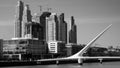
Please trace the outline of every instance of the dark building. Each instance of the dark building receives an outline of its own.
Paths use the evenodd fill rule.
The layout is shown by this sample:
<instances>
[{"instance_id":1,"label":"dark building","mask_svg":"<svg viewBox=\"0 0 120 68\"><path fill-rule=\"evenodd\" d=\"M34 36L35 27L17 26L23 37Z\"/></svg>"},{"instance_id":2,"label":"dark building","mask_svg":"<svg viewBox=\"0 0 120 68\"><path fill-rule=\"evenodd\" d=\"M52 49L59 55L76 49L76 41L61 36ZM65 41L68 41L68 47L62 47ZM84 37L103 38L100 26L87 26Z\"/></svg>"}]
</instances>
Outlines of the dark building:
<instances>
[{"instance_id":1,"label":"dark building","mask_svg":"<svg viewBox=\"0 0 120 68\"><path fill-rule=\"evenodd\" d=\"M62 13L58 18L59 23L58 24L58 40L60 41L64 41L62 42L67 43L67 24L64 19L64 13Z\"/></svg>"},{"instance_id":2,"label":"dark building","mask_svg":"<svg viewBox=\"0 0 120 68\"><path fill-rule=\"evenodd\" d=\"M56 27L55 31L56 29L56 40L59 41L59 21L56 13L54 20L55 20Z\"/></svg>"},{"instance_id":3,"label":"dark building","mask_svg":"<svg viewBox=\"0 0 120 68\"><path fill-rule=\"evenodd\" d=\"M22 32L22 19L23 15L24 5L22 1L18 1L18 4L16 10L15 23L15 37L21 37L22 35L21 36Z\"/></svg>"},{"instance_id":4,"label":"dark building","mask_svg":"<svg viewBox=\"0 0 120 68\"><path fill-rule=\"evenodd\" d=\"M85 54L82 55L93 56L108 56L109 54L107 50L107 48L101 47L90 47ZM115 55L114 54L114 56L115 56Z\"/></svg>"},{"instance_id":5,"label":"dark building","mask_svg":"<svg viewBox=\"0 0 120 68\"><path fill-rule=\"evenodd\" d=\"M83 46L75 44L70 44L72 43L68 44L67 43L66 48L67 56L70 56L80 51L83 47Z\"/></svg>"},{"instance_id":6,"label":"dark building","mask_svg":"<svg viewBox=\"0 0 120 68\"><path fill-rule=\"evenodd\" d=\"M0 39L0 59L2 57L3 51L3 39Z\"/></svg>"},{"instance_id":7,"label":"dark building","mask_svg":"<svg viewBox=\"0 0 120 68\"><path fill-rule=\"evenodd\" d=\"M25 37L30 38L35 38L39 40L42 40L42 25L41 27L40 23L32 22L30 23L26 23L26 32Z\"/></svg>"},{"instance_id":8,"label":"dark building","mask_svg":"<svg viewBox=\"0 0 120 68\"><path fill-rule=\"evenodd\" d=\"M39 40L43 40L42 37L43 37L42 34L43 29L41 25L38 23L33 22L32 29L32 34L33 38L38 38Z\"/></svg>"},{"instance_id":9,"label":"dark building","mask_svg":"<svg viewBox=\"0 0 120 68\"><path fill-rule=\"evenodd\" d=\"M69 43L77 43L77 29L76 31L77 28L75 24L74 17L72 15L71 20L69 33Z\"/></svg>"},{"instance_id":10,"label":"dark building","mask_svg":"<svg viewBox=\"0 0 120 68\"><path fill-rule=\"evenodd\" d=\"M43 29L42 34L42 38L45 42L46 40L46 17L48 17L52 14L49 12L43 12L40 17L40 23Z\"/></svg>"},{"instance_id":11,"label":"dark building","mask_svg":"<svg viewBox=\"0 0 120 68\"><path fill-rule=\"evenodd\" d=\"M3 43L3 56L10 59L20 59L18 60L26 59L30 59L30 58L34 59L38 59L39 58L40 60L40 56L41 56L47 53L47 46L45 46L43 41L38 40L34 39L19 38L17 39L16 37L15 39L9 40L4 40Z\"/></svg>"},{"instance_id":12,"label":"dark building","mask_svg":"<svg viewBox=\"0 0 120 68\"><path fill-rule=\"evenodd\" d=\"M27 27L27 26L28 23L32 23L32 19L31 12L29 8L29 5L25 5L23 16L22 27L22 37L26 37L24 36L26 35L28 31L26 30L30 29L29 30L31 29Z\"/></svg>"}]
</instances>

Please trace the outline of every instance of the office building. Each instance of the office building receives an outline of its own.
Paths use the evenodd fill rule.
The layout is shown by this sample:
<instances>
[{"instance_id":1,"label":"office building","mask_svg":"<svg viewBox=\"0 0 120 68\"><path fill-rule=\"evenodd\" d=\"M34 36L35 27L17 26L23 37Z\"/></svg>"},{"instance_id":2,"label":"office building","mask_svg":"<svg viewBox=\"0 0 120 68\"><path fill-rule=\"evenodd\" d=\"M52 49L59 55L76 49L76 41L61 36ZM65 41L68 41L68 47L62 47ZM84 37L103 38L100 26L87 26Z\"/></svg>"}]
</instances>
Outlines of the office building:
<instances>
[{"instance_id":1,"label":"office building","mask_svg":"<svg viewBox=\"0 0 120 68\"><path fill-rule=\"evenodd\" d=\"M48 17L52 14L49 12L43 12L40 17L40 23L43 29L42 33L42 37L43 41L46 41L46 17Z\"/></svg>"},{"instance_id":2,"label":"office building","mask_svg":"<svg viewBox=\"0 0 120 68\"><path fill-rule=\"evenodd\" d=\"M70 28L69 33L69 43L75 43L76 45L77 41L77 29L76 31L77 28L75 24L75 21L73 15L71 18Z\"/></svg>"},{"instance_id":3,"label":"office building","mask_svg":"<svg viewBox=\"0 0 120 68\"><path fill-rule=\"evenodd\" d=\"M58 27L58 40L63 42L66 43L67 43L67 24L64 19L64 13L62 13L62 14L58 16L58 22L59 20Z\"/></svg>"},{"instance_id":4,"label":"office building","mask_svg":"<svg viewBox=\"0 0 120 68\"><path fill-rule=\"evenodd\" d=\"M60 56L60 55L64 55L65 57L66 51L65 49L66 49L65 45L67 41L67 35L66 37L67 33L67 25L65 21L64 20L64 14L62 14L58 17L56 13L50 13L52 14L48 17L46 17L46 40L48 44L48 47L49 53L56 54Z\"/></svg>"},{"instance_id":5,"label":"office building","mask_svg":"<svg viewBox=\"0 0 120 68\"><path fill-rule=\"evenodd\" d=\"M57 27L58 29L57 24L58 24L57 17L56 13L52 13L49 17L46 17L46 41L54 41L58 40L58 32Z\"/></svg>"},{"instance_id":6,"label":"office building","mask_svg":"<svg viewBox=\"0 0 120 68\"><path fill-rule=\"evenodd\" d=\"M31 31L29 27L27 27L28 22L29 23L32 23L32 19L31 12L29 6L30 5L25 5L23 16L22 27L22 37L26 37L25 36L27 33L28 32ZM30 34L29 36L31 37L33 35ZM30 31L28 31L28 30L29 30Z\"/></svg>"},{"instance_id":7,"label":"office building","mask_svg":"<svg viewBox=\"0 0 120 68\"><path fill-rule=\"evenodd\" d=\"M39 40L43 40L42 36L43 37L42 35L43 29L41 25L39 24L41 23L37 23L33 22L32 29L32 37L34 38L38 38Z\"/></svg>"},{"instance_id":8,"label":"office building","mask_svg":"<svg viewBox=\"0 0 120 68\"><path fill-rule=\"evenodd\" d=\"M27 59L31 59L29 58L34 59L40 59L40 56L47 53L47 46L45 46L43 41L38 40L34 39L20 38L14 38L11 40L4 40L3 43L3 56L11 59L20 59L18 60Z\"/></svg>"},{"instance_id":9,"label":"office building","mask_svg":"<svg viewBox=\"0 0 120 68\"><path fill-rule=\"evenodd\" d=\"M35 40L35 38L39 40L42 40L42 25L41 27L40 23L32 22L30 23L26 23L25 28L26 26L26 29L24 37L27 38L31 39L34 38Z\"/></svg>"},{"instance_id":10,"label":"office building","mask_svg":"<svg viewBox=\"0 0 120 68\"><path fill-rule=\"evenodd\" d=\"M22 22L23 18L22 20L23 15L24 5L22 1L18 1L18 4L16 8L15 23L15 37L21 37L22 35L21 36L22 32Z\"/></svg>"},{"instance_id":11,"label":"office building","mask_svg":"<svg viewBox=\"0 0 120 68\"><path fill-rule=\"evenodd\" d=\"M48 42L48 47L49 53L54 53L62 55L65 55L66 53L65 43L64 43L60 41L50 41L52 42Z\"/></svg>"}]
</instances>

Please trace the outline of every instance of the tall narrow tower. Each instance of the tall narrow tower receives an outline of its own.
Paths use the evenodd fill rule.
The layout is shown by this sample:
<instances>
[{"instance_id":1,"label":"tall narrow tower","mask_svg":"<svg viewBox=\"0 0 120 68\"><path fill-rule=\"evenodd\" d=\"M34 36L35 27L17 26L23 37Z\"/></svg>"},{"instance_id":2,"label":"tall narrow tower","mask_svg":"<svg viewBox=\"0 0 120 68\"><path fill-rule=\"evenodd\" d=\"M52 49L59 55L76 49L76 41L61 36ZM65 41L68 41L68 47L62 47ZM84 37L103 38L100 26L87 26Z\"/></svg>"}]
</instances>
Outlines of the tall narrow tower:
<instances>
[{"instance_id":1,"label":"tall narrow tower","mask_svg":"<svg viewBox=\"0 0 120 68\"><path fill-rule=\"evenodd\" d=\"M25 5L23 16L22 27L22 37L25 37L25 35L28 31L32 31L30 30L31 28L27 26L27 24L32 22L32 18L30 8L29 10L29 5Z\"/></svg>"},{"instance_id":2,"label":"tall narrow tower","mask_svg":"<svg viewBox=\"0 0 120 68\"><path fill-rule=\"evenodd\" d=\"M77 41L77 29L76 31L77 27L75 24L75 21L73 16L71 16L71 20L69 33L69 43L75 43L76 45Z\"/></svg>"},{"instance_id":3,"label":"tall narrow tower","mask_svg":"<svg viewBox=\"0 0 120 68\"><path fill-rule=\"evenodd\" d=\"M66 43L67 43L67 24L64 19L64 13L61 13L59 16L59 21L58 28L58 32L59 36L58 34L58 40L63 42Z\"/></svg>"},{"instance_id":4,"label":"tall narrow tower","mask_svg":"<svg viewBox=\"0 0 120 68\"><path fill-rule=\"evenodd\" d=\"M46 41L57 41L58 36L57 35L57 29L56 31L57 27L57 22L58 24L57 19L56 13L53 13L49 16L51 17L46 17Z\"/></svg>"},{"instance_id":5,"label":"tall narrow tower","mask_svg":"<svg viewBox=\"0 0 120 68\"><path fill-rule=\"evenodd\" d=\"M44 41L48 41L46 39L46 27L47 29L46 22L46 17L48 17L52 14L49 12L43 12L40 17L40 23L43 29L42 30L42 38Z\"/></svg>"},{"instance_id":6,"label":"tall narrow tower","mask_svg":"<svg viewBox=\"0 0 120 68\"><path fill-rule=\"evenodd\" d=\"M22 35L22 19L23 15L24 5L22 1L18 1L17 7L16 10L15 23L15 37L21 37Z\"/></svg>"}]
</instances>

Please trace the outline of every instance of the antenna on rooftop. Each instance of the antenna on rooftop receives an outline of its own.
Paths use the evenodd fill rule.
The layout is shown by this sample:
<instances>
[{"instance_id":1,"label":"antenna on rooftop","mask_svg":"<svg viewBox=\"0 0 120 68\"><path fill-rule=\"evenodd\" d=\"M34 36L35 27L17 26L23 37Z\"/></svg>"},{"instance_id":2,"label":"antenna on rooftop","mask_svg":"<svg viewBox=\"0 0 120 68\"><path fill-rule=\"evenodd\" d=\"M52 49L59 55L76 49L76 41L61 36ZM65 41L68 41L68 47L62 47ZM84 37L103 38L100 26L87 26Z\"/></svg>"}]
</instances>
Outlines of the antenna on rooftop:
<instances>
[{"instance_id":1,"label":"antenna on rooftop","mask_svg":"<svg viewBox=\"0 0 120 68\"><path fill-rule=\"evenodd\" d=\"M47 8L47 10L49 13L52 9L53 8Z\"/></svg>"},{"instance_id":2,"label":"antenna on rooftop","mask_svg":"<svg viewBox=\"0 0 120 68\"><path fill-rule=\"evenodd\" d=\"M39 5L40 9L40 12L42 12L42 7L43 6Z\"/></svg>"},{"instance_id":3,"label":"antenna on rooftop","mask_svg":"<svg viewBox=\"0 0 120 68\"><path fill-rule=\"evenodd\" d=\"M41 5L38 5L40 13L41 14L43 10Z\"/></svg>"}]
</instances>

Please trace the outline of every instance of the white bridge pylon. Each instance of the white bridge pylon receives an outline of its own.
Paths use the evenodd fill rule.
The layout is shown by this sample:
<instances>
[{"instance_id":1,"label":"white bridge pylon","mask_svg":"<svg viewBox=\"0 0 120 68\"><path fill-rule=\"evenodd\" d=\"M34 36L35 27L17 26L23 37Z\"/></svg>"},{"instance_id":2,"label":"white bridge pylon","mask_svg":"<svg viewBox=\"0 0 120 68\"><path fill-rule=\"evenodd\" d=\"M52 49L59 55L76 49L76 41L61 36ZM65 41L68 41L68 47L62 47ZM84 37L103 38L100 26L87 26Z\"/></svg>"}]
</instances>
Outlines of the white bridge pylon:
<instances>
[{"instance_id":1,"label":"white bridge pylon","mask_svg":"<svg viewBox=\"0 0 120 68\"><path fill-rule=\"evenodd\" d=\"M75 59L73 58L78 58L78 59L84 55L82 54L86 52L86 49L87 51L89 47L101 36L112 26L112 24L107 27L99 34L92 40L81 50L75 54L71 56L70 56L66 58L73 59L71 58Z\"/></svg>"}]
</instances>

